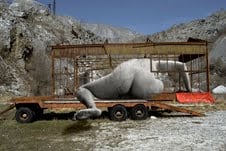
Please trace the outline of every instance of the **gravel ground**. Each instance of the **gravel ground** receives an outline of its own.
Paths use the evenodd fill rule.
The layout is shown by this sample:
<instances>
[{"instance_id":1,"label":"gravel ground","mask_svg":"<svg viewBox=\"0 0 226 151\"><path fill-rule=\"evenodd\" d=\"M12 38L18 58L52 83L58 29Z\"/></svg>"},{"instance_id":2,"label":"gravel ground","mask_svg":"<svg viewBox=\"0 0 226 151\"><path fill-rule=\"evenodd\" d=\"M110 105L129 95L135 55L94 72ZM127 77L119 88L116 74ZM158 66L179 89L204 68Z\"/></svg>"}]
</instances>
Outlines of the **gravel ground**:
<instances>
[{"instance_id":1,"label":"gravel ground","mask_svg":"<svg viewBox=\"0 0 226 151\"><path fill-rule=\"evenodd\" d=\"M108 149L119 150L153 150L157 151L168 150L180 150L187 151L194 150L198 151L203 150L208 151L221 151L226 150L226 111L219 111L217 112L210 112L204 117L170 117L164 118L150 119L143 121L128 121L120 123L100 123L99 128L96 132L96 138L95 144L93 147L94 150L104 150Z\"/></svg>"},{"instance_id":2,"label":"gravel ground","mask_svg":"<svg viewBox=\"0 0 226 151\"><path fill-rule=\"evenodd\" d=\"M132 150L175 151L198 151L202 150L209 151L226 151L226 111L215 111L213 112L207 112L205 117L194 117L180 116L176 114L167 115L155 118L151 117L145 120L139 121L127 120L123 122L116 122L105 119L101 119L82 121L60 120L45 120L39 121L29 124L20 124L15 121L10 119L0 120L0 151L8 150L51 150L58 151L65 150L69 151L80 150L121 150Z\"/></svg>"}]
</instances>

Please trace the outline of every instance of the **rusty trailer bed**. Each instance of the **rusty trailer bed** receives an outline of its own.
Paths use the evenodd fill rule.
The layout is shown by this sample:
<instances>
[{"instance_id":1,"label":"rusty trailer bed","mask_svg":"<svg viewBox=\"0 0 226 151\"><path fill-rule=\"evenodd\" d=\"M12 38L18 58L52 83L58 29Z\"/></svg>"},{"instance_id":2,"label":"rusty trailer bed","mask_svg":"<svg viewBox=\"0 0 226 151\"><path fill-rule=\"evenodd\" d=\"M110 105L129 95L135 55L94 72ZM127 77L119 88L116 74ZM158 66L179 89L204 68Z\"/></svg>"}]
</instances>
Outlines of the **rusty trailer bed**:
<instances>
[{"instance_id":1,"label":"rusty trailer bed","mask_svg":"<svg viewBox=\"0 0 226 151\"><path fill-rule=\"evenodd\" d=\"M180 107L175 105L175 101L171 100L145 100L138 99L134 100L95 100L95 103L98 108L109 108L119 104L129 108L139 104L142 104L150 109L154 107L156 108L185 113L196 116L203 116L204 114L194 111ZM62 98L53 96L37 96L35 97L24 97L12 99L11 102L13 102L16 107L19 106L25 106L28 104L38 105L41 109L46 109L65 108L73 108L77 110L87 108L75 98L70 97L66 98ZM170 104L170 102L174 102L174 105Z\"/></svg>"}]
</instances>

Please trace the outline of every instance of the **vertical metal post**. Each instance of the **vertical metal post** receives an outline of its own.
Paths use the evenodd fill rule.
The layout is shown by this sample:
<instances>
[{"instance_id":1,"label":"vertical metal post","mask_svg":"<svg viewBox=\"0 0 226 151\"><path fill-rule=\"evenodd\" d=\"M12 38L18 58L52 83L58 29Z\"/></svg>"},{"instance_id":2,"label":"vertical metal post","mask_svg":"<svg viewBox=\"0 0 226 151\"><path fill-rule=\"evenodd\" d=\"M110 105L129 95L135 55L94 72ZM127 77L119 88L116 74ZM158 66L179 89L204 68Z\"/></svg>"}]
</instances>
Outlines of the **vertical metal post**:
<instances>
[{"instance_id":1,"label":"vertical metal post","mask_svg":"<svg viewBox=\"0 0 226 151\"><path fill-rule=\"evenodd\" d=\"M75 58L74 69L74 86L76 87L73 87L77 90L79 86L79 82L78 73L78 62L77 58Z\"/></svg>"},{"instance_id":2,"label":"vertical metal post","mask_svg":"<svg viewBox=\"0 0 226 151\"><path fill-rule=\"evenodd\" d=\"M62 86L64 86L62 82L62 57L60 57L59 60L60 66L59 70L59 74L58 77L59 75L59 83L60 89L65 87ZM58 74L58 71L57 73ZM59 88L58 87L58 89L59 89Z\"/></svg>"},{"instance_id":3,"label":"vertical metal post","mask_svg":"<svg viewBox=\"0 0 226 151\"><path fill-rule=\"evenodd\" d=\"M211 91L210 90L209 85L210 81L209 68L209 62L208 49L208 42L206 42L206 75L207 79L206 80L207 88L207 92Z\"/></svg>"},{"instance_id":4,"label":"vertical metal post","mask_svg":"<svg viewBox=\"0 0 226 151\"><path fill-rule=\"evenodd\" d=\"M202 70L201 66L200 62L201 64L201 61L199 57L199 53L198 55L198 58L196 59L198 68L197 71L198 69L198 85L199 83L198 88L200 93L201 91L201 83L200 74L202 73L201 70Z\"/></svg>"},{"instance_id":5,"label":"vertical metal post","mask_svg":"<svg viewBox=\"0 0 226 151\"><path fill-rule=\"evenodd\" d=\"M52 10L52 4L49 3L48 6L49 10Z\"/></svg>"},{"instance_id":6,"label":"vertical metal post","mask_svg":"<svg viewBox=\"0 0 226 151\"><path fill-rule=\"evenodd\" d=\"M150 53L150 72L153 72L152 65L152 55Z\"/></svg>"},{"instance_id":7,"label":"vertical metal post","mask_svg":"<svg viewBox=\"0 0 226 151\"><path fill-rule=\"evenodd\" d=\"M74 72L73 79L73 89L74 93L76 89L76 80L75 73L76 75L75 69L76 71L75 67L76 68L75 56L73 56L73 65L74 63L73 68L73 74Z\"/></svg>"},{"instance_id":8,"label":"vertical metal post","mask_svg":"<svg viewBox=\"0 0 226 151\"><path fill-rule=\"evenodd\" d=\"M54 63L55 60L54 59L55 55L52 47L51 57L52 63L51 67L52 71L51 69L52 83L52 95L56 95L54 94L55 88L55 72L54 74L55 68L54 70L55 66L54 67L55 61Z\"/></svg>"},{"instance_id":9,"label":"vertical metal post","mask_svg":"<svg viewBox=\"0 0 226 151\"><path fill-rule=\"evenodd\" d=\"M53 0L53 14L56 15L56 0Z\"/></svg>"},{"instance_id":10,"label":"vertical metal post","mask_svg":"<svg viewBox=\"0 0 226 151\"><path fill-rule=\"evenodd\" d=\"M166 56L167 66L167 68L164 72L165 75L165 72L168 72L166 71L171 72L173 71L169 71L168 63L169 61L169 54L164 56Z\"/></svg>"},{"instance_id":11,"label":"vertical metal post","mask_svg":"<svg viewBox=\"0 0 226 151\"><path fill-rule=\"evenodd\" d=\"M191 59L190 64L190 80L191 90L193 87L193 60L191 58L191 54L190 56L190 61Z\"/></svg>"}]
</instances>

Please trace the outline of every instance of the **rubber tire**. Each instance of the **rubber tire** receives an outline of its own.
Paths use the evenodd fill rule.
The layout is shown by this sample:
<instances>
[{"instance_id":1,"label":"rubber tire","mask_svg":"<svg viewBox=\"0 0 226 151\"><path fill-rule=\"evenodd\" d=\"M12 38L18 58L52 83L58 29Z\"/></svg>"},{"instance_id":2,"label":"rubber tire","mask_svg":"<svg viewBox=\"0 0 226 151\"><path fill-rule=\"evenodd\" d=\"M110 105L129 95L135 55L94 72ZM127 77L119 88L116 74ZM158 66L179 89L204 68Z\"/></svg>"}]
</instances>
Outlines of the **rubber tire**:
<instances>
[{"instance_id":1,"label":"rubber tire","mask_svg":"<svg viewBox=\"0 0 226 151\"><path fill-rule=\"evenodd\" d=\"M145 120L148 116L148 111L147 107L146 107L142 104L139 104L135 105L135 106L131 108L130 113L132 119L135 120Z\"/></svg>"},{"instance_id":2,"label":"rubber tire","mask_svg":"<svg viewBox=\"0 0 226 151\"><path fill-rule=\"evenodd\" d=\"M123 105L116 105L110 108L109 109L109 116L111 120L116 121L125 121L127 118L128 113L126 109ZM121 114L122 115L117 115L117 114Z\"/></svg>"},{"instance_id":3,"label":"rubber tire","mask_svg":"<svg viewBox=\"0 0 226 151\"><path fill-rule=\"evenodd\" d=\"M31 109L27 107L21 107L16 110L15 118L17 122L22 123L30 123L34 121L35 119L35 112ZM26 117L23 117L23 115L26 115Z\"/></svg>"}]
</instances>

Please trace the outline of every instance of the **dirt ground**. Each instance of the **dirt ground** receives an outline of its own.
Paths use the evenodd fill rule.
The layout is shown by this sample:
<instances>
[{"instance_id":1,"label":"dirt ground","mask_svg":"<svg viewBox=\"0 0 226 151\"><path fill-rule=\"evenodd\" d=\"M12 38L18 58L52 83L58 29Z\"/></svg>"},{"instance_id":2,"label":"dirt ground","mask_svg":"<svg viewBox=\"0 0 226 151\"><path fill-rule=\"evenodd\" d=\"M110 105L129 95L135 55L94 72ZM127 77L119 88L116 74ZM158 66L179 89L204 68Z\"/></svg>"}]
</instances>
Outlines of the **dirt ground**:
<instances>
[{"instance_id":1,"label":"dirt ground","mask_svg":"<svg viewBox=\"0 0 226 151\"><path fill-rule=\"evenodd\" d=\"M201 150L220 151L226 150L226 100L218 100L214 105L201 105L189 107L197 111L201 111L207 115L203 117L192 117L181 114L169 113L171 114L157 114L150 116L147 120L139 121L127 120L123 122L116 122L105 119L101 119L81 121L73 121L65 119L64 114L59 114L45 113L50 117L30 124L19 124L14 119L15 110L10 111L2 116L0 122L0 151L12 151L17 150L21 151L30 150L52 150L57 151L66 150L68 151L81 150L153 150L157 151L164 150L182 150L188 151L193 150L197 151ZM7 106L3 104L0 107L0 111Z\"/></svg>"}]
</instances>

